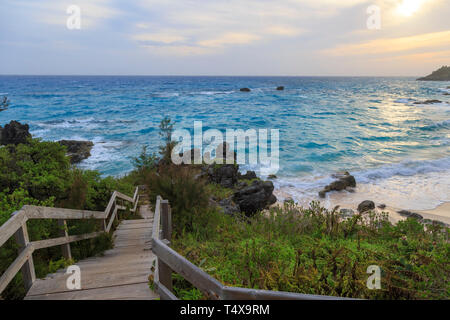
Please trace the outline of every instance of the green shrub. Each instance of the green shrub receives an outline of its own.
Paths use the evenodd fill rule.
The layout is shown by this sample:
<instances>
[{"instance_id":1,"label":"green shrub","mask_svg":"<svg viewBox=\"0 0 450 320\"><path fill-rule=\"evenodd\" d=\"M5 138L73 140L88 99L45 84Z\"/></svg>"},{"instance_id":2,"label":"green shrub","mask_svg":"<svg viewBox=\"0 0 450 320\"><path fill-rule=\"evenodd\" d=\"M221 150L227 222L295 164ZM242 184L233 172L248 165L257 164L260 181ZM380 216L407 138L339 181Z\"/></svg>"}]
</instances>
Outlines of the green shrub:
<instances>
[{"instance_id":1,"label":"green shrub","mask_svg":"<svg viewBox=\"0 0 450 320\"><path fill-rule=\"evenodd\" d=\"M283 208L273 208L267 213L260 213L251 218L227 216L213 210L202 213L200 220L193 224L193 229L178 233L172 242L173 248L226 285L261 289L346 297L376 299L448 299L450 290L448 259L450 255L450 246L447 240L448 229L442 228L436 231L437 226L425 227L414 219L408 219L395 225L388 222L385 214L366 213L344 221L336 214L336 210L328 211L317 203L312 203L310 208L302 209L287 203ZM368 276L366 268L371 265L379 265L382 271L381 290L370 290L365 286Z\"/></svg>"}]
</instances>

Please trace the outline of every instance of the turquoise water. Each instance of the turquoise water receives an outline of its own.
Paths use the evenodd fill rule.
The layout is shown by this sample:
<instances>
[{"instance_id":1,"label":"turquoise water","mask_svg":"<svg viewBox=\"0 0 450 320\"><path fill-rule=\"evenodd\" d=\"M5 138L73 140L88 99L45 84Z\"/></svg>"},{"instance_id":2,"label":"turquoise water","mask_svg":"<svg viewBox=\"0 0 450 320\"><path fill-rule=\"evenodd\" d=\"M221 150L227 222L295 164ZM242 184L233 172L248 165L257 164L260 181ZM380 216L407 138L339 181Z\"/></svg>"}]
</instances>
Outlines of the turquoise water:
<instances>
[{"instance_id":1,"label":"turquoise water","mask_svg":"<svg viewBox=\"0 0 450 320\"><path fill-rule=\"evenodd\" d=\"M0 114L0 125L15 119L29 124L33 134L47 140L73 139L92 140L95 144L91 157L82 163L81 167L96 169L107 175L119 175L131 170L130 157L136 155L144 144L156 151L159 142L158 126L161 119L166 115L175 120L177 128L185 128L192 131L194 120L202 120L204 129L280 129L280 170L275 184L281 198L288 195L299 201L308 201L314 198L317 190L330 180L330 173L344 169L354 173L360 185L360 194L376 192L383 199L392 199L393 205L428 209L450 199L450 96L445 96L449 82L418 82L411 78L305 77L181 77L25 76L0 76L0 95L7 95L11 101L11 107ZM440 99L443 103L429 105L417 105L412 102L427 99ZM240 87L252 88L250 93L239 92ZM274 90L279 85L286 86L284 91Z\"/></svg>"}]
</instances>

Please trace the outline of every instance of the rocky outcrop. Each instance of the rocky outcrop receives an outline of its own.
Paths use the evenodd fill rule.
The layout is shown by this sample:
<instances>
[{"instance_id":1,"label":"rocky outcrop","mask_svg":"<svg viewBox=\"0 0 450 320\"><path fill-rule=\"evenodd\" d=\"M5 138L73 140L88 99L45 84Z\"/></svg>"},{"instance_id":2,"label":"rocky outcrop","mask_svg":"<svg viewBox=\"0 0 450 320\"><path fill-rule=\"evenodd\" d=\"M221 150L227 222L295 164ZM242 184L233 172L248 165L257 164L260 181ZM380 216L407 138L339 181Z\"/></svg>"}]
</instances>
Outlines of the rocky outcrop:
<instances>
[{"instance_id":1,"label":"rocky outcrop","mask_svg":"<svg viewBox=\"0 0 450 320\"><path fill-rule=\"evenodd\" d=\"M253 171L247 171L246 174L244 174L238 173L238 179L243 180L241 179L250 180L257 179L257 176L255 172Z\"/></svg>"},{"instance_id":2,"label":"rocky outcrop","mask_svg":"<svg viewBox=\"0 0 450 320\"><path fill-rule=\"evenodd\" d=\"M276 90L281 91L282 91L286 88L283 86L278 86L276 89Z\"/></svg>"},{"instance_id":3,"label":"rocky outcrop","mask_svg":"<svg viewBox=\"0 0 450 320\"><path fill-rule=\"evenodd\" d=\"M5 125L4 128L0 127L0 145L7 145L11 144L16 145L26 143L29 138L31 138L31 134L29 132L29 128L28 124L22 124L16 121L11 121L10 123Z\"/></svg>"},{"instance_id":4,"label":"rocky outcrop","mask_svg":"<svg viewBox=\"0 0 450 320\"><path fill-rule=\"evenodd\" d=\"M216 183L226 188L231 188L235 185L238 180L238 166L232 164L214 165L214 164L206 167L206 173L210 182Z\"/></svg>"},{"instance_id":5,"label":"rocky outcrop","mask_svg":"<svg viewBox=\"0 0 450 320\"><path fill-rule=\"evenodd\" d=\"M264 209L268 206L275 203L277 200L273 193L274 187L272 182L268 181L254 180L252 184L237 191L233 196L233 200L239 207L241 211L247 215L251 215L259 211Z\"/></svg>"},{"instance_id":6,"label":"rocky outcrop","mask_svg":"<svg viewBox=\"0 0 450 320\"><path fill-rule=\"evenodd\" d=\"M428 76L417 79L417 80L422 81L450 81L450 66L444 66L439 69L433 72L429 75Z\"/></svg>"},{"instance_id":7,"label":"rocky outcrop","mask_svg":"<svg viewBox=\"0 0 450 320\"><path fill-rule=\"evenodd\" d=\"M240 91L243 92L249 92L252 91L248 88L241 88Z\"/></svg>"},{"instance_id":8,"label":"rocky outcrop","mask_svg":"<svg viewBox=\"0 0 450 320\"><path fill-rule=\"evenodd\" d=\"M374 210L375 208L375 203L373 201L369 200L365 200L358 205L357 209L359 213L363 213L367 211Z\"/></svg>"},{"instance_id":9,"label":"rocky outcrop","mask_svg":"<svg viewBox=\"0 0 450 320\"><path fill-rule=\"evenodd\" d=\"M412 104L423 104L425 105L438 103L442 103L442 101L434 99L430 100L420 101L417 101Z\"/></svg>"},{"instance_id":10,"label":"rocky outcrop","mask_svg":"<svg viewBox=\"0 0 450 320\"><path fill-rule=\"evenodd\" d=\"M339 191L344 190L348 188L351 188L356 187L356 181L354 177L347 172L342 172L344 173L339 173L332 176L338 180L333 181L331 184L327 185L324 189L319 192L319 197L324 198L327 192L334 191Z\"/></svg>"},{"instance_id":11,"label":"rocky outcrop","mask_svg":"<svg viewBox=\"0 0 450 320\"><path fill-rule=\"evenodd\" d=\"M240 212L240 208L239 207L236 203L235 204L231 198L227 198L227 199L220 200L217 204L223 211L225 215L233 215Z\"/></svg>"},{"instance_id":12,"label":"rocky outcrop","mask_svg":"<svg viewBox=\"0 0 450 320\"><path fill-rule=\"evenodd\" d=\"M74 164L78 163L85 159L89 158L92 154L90 152L94 144L90 141L63 140L57 142L59 142L59 143L67 148L67 154L70 158L71 163Z\"/></svg>"}]
</instances>

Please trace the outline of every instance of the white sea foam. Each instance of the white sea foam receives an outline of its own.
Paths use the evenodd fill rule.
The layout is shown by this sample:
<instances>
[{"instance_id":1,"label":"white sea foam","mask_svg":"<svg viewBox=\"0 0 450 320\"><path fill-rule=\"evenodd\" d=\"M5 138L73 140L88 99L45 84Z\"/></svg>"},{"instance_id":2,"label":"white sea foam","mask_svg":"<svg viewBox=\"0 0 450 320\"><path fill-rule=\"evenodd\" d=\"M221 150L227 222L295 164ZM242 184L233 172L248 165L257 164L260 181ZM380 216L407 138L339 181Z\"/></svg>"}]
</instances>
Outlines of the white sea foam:
<instances>
[{"instance_id":1,"label":"white sea foam","mask_svg":"<svg viewBox=\"0 0 450 320\"><path fill-rule=\"evenodd\" d=\"M323 187L333 181L333 177L316 174L308 177L296 178L280 178L274 181L276 195L280 201L290 196L301 205L306 206L313 200L320 200L325 206L330 208L337 204L346 207L355 208L361 201L370 199L378 203L384 203L390 206L406 209L422 210L433 209L442 203L450 200L450 157L440 159L420 161L411 160L370 169L352 172L357 182L355 192L344 191L327 193L326 199L320 199L317 194Z\"/></svg>"}]
</instances>

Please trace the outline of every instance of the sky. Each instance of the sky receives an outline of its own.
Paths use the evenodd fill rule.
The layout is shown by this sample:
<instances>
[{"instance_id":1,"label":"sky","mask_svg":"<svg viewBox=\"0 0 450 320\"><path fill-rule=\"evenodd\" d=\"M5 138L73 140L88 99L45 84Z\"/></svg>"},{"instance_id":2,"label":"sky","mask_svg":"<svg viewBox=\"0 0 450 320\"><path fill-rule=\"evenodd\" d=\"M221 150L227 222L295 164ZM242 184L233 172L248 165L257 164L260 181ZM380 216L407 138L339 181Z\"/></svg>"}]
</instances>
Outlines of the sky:
<instances>
[{"instance_id":1,"label":"sky","mask_svg":"<svg viewBox=\"0 0 450 320\"><path fill-rule=\"evenodd\" d=\"M450 65L450 0L126 0L0 0L0 74L71 75L238 75L323 76L419 76L428 74L443 65ZM78 21L75 11L67 11L72 4L81 10ZM80 28L68 28L68 19L70 27L80 21Z\"/></svg>"}]
</instances>

